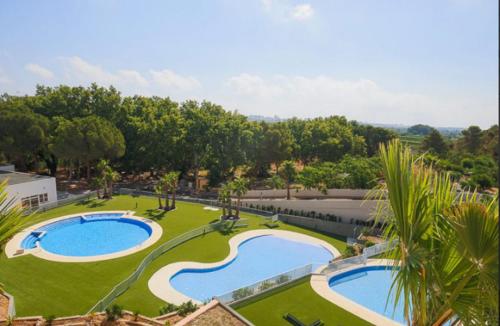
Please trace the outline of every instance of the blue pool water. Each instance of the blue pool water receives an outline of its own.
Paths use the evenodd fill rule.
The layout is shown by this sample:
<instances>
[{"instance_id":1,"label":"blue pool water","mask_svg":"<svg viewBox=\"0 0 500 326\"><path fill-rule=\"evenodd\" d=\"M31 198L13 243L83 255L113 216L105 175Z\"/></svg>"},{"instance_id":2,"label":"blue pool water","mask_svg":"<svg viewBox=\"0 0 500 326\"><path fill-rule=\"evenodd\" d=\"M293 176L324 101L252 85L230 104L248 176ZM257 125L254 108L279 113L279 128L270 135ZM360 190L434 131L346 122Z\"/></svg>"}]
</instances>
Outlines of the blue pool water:
<instances>
[{"instance_id":1,"label":"blue pool water","mask_svg":"<svg viewBox=\"0 0 500 326\"><path fill-rule=\"evenodd\" d=\"M325 264L333 258L332 254L322 246L293 241L270 235L250 238L239 245L237 257L223 266L210 269L184 269L173 276L170 280L172 286L178 291L192 298L203 301L252 284L308 264Z\"/></svg>"},{"instance_id":2,"label":"blue pool water","mask_svg":"<svg viewBox=\"0 0 500 326\"><path fill-rule=\"evenodd\" d=\"M329 280L329 285L332 290L369 309L401 323L405 323L404 314L403 299L399 300L398 304L394 310L394 297L392 293L386 309L386 301L389 294L393 278L391 267L383 266L372 266L361 268L343 273L333 277Z\"/></svg>"},{"instance_id":3,"label":"blue pool water","mask_svg":"<svg viewBox=\"0 0 500 326\"><path fill-rule=\"evenodd\" d=\"M113 253L128 249L140 244L150 237L152 230L150 226L145 223L131 219L121 218L122 214L112 213L106 214L88 214L76 217L66 219L43 226L34 231L24 239L21 245L24 249L28 249L36 247L37 243L46 251L56 254L68 256L93 256Z\"/></svg>"}]
</instances>

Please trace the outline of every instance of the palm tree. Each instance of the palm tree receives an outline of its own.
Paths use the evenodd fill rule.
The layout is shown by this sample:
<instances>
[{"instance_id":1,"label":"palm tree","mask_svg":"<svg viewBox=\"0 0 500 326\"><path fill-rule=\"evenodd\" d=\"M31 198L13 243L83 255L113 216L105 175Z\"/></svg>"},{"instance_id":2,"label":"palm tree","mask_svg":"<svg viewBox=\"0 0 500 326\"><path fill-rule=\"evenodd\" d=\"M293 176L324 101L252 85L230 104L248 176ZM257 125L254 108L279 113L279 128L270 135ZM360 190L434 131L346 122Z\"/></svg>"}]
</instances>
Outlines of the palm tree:
<instances>
[{"instance_id":1,"label":"palm tree","mask_svg":"<svg viewBox=\"0 0 500 326\"><path fill-rule=\"evenodd\" d=\"M498 324L498 208L497 198L481 199L475 194L459 194L448 174L439 173L424 165L423 160L414 159L409 149L402 146L397 138L386 145L380 145L380 155L383 175L385 183L371 193L369 197L381 199L387 195L387 201L380 200L377 212L377 219L385 219L385 237L390 241L397 241L397 245L387 254L388 258L394 259L399 268L395 269L392 290L395 294L395 305L401 297L404 304L404 315L410 325L441 325L453 318L465 324L481 325Z\"/></svg>"},{"instance_id":2,"label":"palm tree","mask_svg":"<svg viewBox=\"0 0 500 326\"><path fill-rule=\"evenodd\" d=\"M169 182L169 188L172 194L172 204L170 208L171 209L175 209L176 207L176 192L178 184L178 180L179 178L180 172L174 171L170 172L167 175Z\"/></svg>"},{"instance_id":3,"label":"palm tree","mask_svg":"<svg viewBox=\"0 0 500 326\"><path fill-rule=\"evenodd\" d=\"M170 188L171 178L167 173L166 175L164 175L160 178L160 182L163 187L163 191L165 194L165 202L164 209L165 211L169 210L170 205L169 204L169 200L168 193Z\"/></svg>"},{"instance_id":4,"label":"palm tree","mask_svg":"<svg viewBox=\"0 0 500 326\"><path fill-rule=\"evenodd\" d=\"M103 192L104 192L102 197L104 198L108 198L108 185L107 180L108 179L104 178L104 172L107 167L109 164L107 160L102 159L98 162L97 167L97 169L98 175L101 180L103 188Z\"/></svg>"},{"instance_id":5,"label":"palm tree","mask_svg":"<svg viewBox=\"0 0 500 326\"><path fill-rule=\"evenodd\" d=\"M241 199L242 196L247 193L248 189L249 183L248 179L240 177L238 177L230 183L230 185L232 192L233 193L237 196L236 213L236 217L239 218Z\"/></svg>"},{"instance_id":6,"label":"palm tree","mask_svg":"<svg viewBox=\"0 0 500 326\"><path fill-rule=\"evenodd\" d=\"M154 187L154 191L155 193L158 197L158 209L163 209L163 207L161 197L163 193L163 185L161 181L161 179Z\"/></svg>"},{"instance_id":7,"label":"palm tree","mask_svg":"<svg viewBox=\"0 0 500 326\"><path fill-rule=\"evenodd\" d=\"M230 195L231 191L229 186L226 184L221 187L218 192L218 201L221 203L222 207L222 216L224 217L228 216L226 214L226 209L228 205L228 201L230 201Z\"/></svg>"},{"instance_id":8,"label":"palm tree","mask_svg":"<svg viewBox=\"0 0 500 326\"><path fill-rule=\"evenodd\" d=\"M15 204L14 199L9 199L6 189L8 184L6 180L0 183L0 250L10 238L21 229L22 229L24 224L22 220L23 218L23 210L21 206ZM0 283L0 293L3 293L3 284Z\"/></svg>"},{"instance_id":9,"label":"palm tree","mask_svg":"<svg viewBox=\"0 0 500 326\"><path fill-rule=\"evenodd\" d=\"M98 200L99 199L101 199L101 196L100 192L104 185L104 180L100 175L96 176L91 180L91 188L96 190Z\"/></svg>"},{"instance_id":10,"label":"palm tree","mask_svg":"<svg viewBox=\"0 0 500 326\"><path fill-rule=\"evenodd\" d=\"M287 191L287 200L290 200L290 189L291 185L295 180L297 173L295 166L295 162L288 160L284 162L283 162L282 166L280 170L282 176L285 182Z\"/></svg>"},{"instance_id":11,"label":"palm tree","mask_svg":"<svg viewBox=\"0 0 500 326\"><path fill-rule=\"evenodd\" d=\"M113 170L111 166L107 165L104 169L102 174L103 178L105 181L105 187L107 184L107 198L112 199L113 187L113 183L119 180L120 176L117 172Z\"/></svg>"}]
</instances>

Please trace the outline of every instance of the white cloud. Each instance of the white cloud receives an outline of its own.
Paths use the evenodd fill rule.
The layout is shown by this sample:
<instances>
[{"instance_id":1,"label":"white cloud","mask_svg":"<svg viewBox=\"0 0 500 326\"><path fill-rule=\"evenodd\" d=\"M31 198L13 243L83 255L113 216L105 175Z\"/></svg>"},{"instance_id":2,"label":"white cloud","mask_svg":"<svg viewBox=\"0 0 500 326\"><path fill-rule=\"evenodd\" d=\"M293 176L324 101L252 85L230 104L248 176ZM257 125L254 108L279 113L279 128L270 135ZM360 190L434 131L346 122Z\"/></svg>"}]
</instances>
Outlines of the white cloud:
<instances>
[{"instance_id":1,"label":"white cloud","mask_svg":"<svg viewBox=\"0 0 500 326\"><path fill-rule=\"evenodd\" d=\"M201 83L194 77L181 75L169 69L157 70L149 70L149 74L142 75L139 71L128 69L123 69L112 72L105 69L98 65L92 64L77 56L59 58L62 60L65 72L66 81L72 84L79 83L78 84L95 82L101 85L112 85L123 91L126 94L142 94L147 95L154 94L164 96L170 96L179 92L192 91L201 87Z\"/></svg>"},{"instance_id":2,"label":"white cloud","mask_svg":"<svg viewBox=\"0 0 500 326\"><path fill-rule=\"evenodd\" d=\"M478 103L471 98L436 98L421 94L406 92L394 92L385 89L374 81L368 79L346 80L340 80L330 76L288 76L278 75L266 77L244 73L239 75L228 78L226 82L226 93L221 99L224 105L235 108L246 114L275 115L286 118L295 116L305 118L334 115L343 115L351 119L368 122L405 123L405 124L426 123L439 126L459 125L468 125L473 121L479 121L474 109ZM495 103L484 103L485 112L495 112ZM485 115L484 120L481 124L486 125L493 123L491 115Z\"/></svg>"},{"instance_id":3,"label":"white cloud","mask_svg":"<svg viewBox=\"0 0 500 326\"><path fill-rule=\"evenodd\" d=\"M291 14L291 18L300 21L310 19L314 14L314 10L310 4L300 4L292 8Z\"/></svg>"},{"instance_id":4,"label":"white cloud","mask_svg":"<svg viewBox=\"0 0 500 326\"><path fill-rule=\"evenodd\" d=\"M265 12L275 19L279 21L285 22L292 21L306 21L314 16L314 9L311 4L305 3L295 5L291 5L290 0L259 0Z\"/></svg>"},{"instance_id":5,"label":"white cloud","mask_svg":"<svg viewBox=\"0 0 500 326\"><path fill-rule=\"evenodd\" d=\"M27 64L26 64L24 68L29 72L35 75L44 79L53 79L54 77L54 73L50 70L37 64L31 63Z\"/></svg>"},{"instance_id":6,"label":"white cloud","mask_svg":"<svg viewBox=\"0 0 500 326\"><path fill-rule=\"evenodd\" d=\"M152 79L159 85L164 88L171 89L171 88L176 89L183 91L188 91L196 89L201 86L200 82L196 78L189 76L182 76L168 69L165 69L160 71L150 70L150 74L152 75Z\"/></svg>"}]
</instances>

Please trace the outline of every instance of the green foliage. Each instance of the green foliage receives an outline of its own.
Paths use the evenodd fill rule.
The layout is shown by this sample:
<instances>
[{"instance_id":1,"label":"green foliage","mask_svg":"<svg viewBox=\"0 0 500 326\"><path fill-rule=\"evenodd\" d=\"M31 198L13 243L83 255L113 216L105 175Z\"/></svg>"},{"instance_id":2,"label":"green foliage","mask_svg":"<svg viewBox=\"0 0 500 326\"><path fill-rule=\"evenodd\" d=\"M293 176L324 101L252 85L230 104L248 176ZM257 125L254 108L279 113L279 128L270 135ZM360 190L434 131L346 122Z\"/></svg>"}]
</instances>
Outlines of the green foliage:
<instances>
[{"instance_id":1,"label":"green foliage","mask_svg":"<svg viewBox=\"0 0 500 326\"><path fill-rule=\"evenodd\" d=\"M29 164L34 162L46 149L49 139L49 123L48 119L40 115L34 113L22 103L13 103L9 104L0 102L0 152L2 152L7 160L15 162L19 167L24 168Z\"/></svg>"},{"instance_id":2,"label":"green foliage","mask_svg":"<svg viewBox=\"0 0 500 326\"><path fill-rule=\"evenodd\" d=\"M425 137L422 143L422 147L424 151L428 151L437 155L442 156L446 154L448 150L448 146L443 137L437 130L433 128L429 134Z\"/></svg>"},{"instance_id":3,"label":"green foliage","mask_svg":"<svg viewBox=\"0 0 500 326\"><path fill-rule=\"evenodd\" d=\"M342 257L347 258L351 257L356 256L356 251L354 247L355 246L346 246L346 247L342 254Z\"/></svg>"},{"instance_id":4,"label":"green foliage","mask_svg":"<svg viewBox=\"0 0 500 326\"><path fill-rule=\"evenodd\" d=\"M159 315L164 315L178 310L178 306L174 304L170 303L166 303L163 307L161 307L159 311Z\"/></svg>"},{"instance_id":5,"label":"green foliage","mask_svg":"<svg viewBox=\"0 0 500 326\"><path fill-rule=\"evenodd\" d=\"M106 317L107 321L115 321L122 317L123 315L123 307L117 304L113 304L112 306L105 309Z\"/></svg>"},{"instance_id":6,"label":"green foliage","mask_svg":"<svg viewBox=\"0 0 500 326\"><path fill-rule=\"evenodd\" d=\"M498 198L487 198L483 203L474 192L457 196L456 186L452 183L448 174L437 172L426 166L422 160L415 160L408 148L404 148L398 141L394 141L381 148L380 153L385 183L375 190L373 197L381 199L382 193L388 194L389 212L387 205L380 202L377 212L377 220L384 218L386 222L385 237L389 240L399 242L387 256L396 260L398 266L392 287L397 301L400 297L404 303L407 322L416 325L440 325L456 315L463 324L498 324Z\"/></svg>"},{"instance_id":7,"label":"green foliage","mask_svg":"<svg viewBox=\"0 0 500 326\"><path fill-rule=\"evenodd\" d=\"M190 300L186 302L185 302L178 306L178 312L180 316L185 316L197 310L198 308L199 307Z\"/></svg>"},{"instance_id":8,"label":"green foliage","mask_svg":"<svg viewBox=\"0 0 500 326\"><path fill-rule=\"evenodd\" d=\"M417 125L412 126L407 129L407 133L413 135L421 135L425 136L430 134L435 129L430 126L421 124L417 124Z\"/></svg>"},{"instance_id":9,"label":"green foliage","mask_svg":"<svg viewBox=\"0 0 500 326\"><path fill-rule=\"evenodd\" d=\"M254 291L250 288L246 287L245 288L241 288L237 290L234 291L232 295L233 300L239 300L247 297L253 295Z\"/></svg>"}]
</instances>

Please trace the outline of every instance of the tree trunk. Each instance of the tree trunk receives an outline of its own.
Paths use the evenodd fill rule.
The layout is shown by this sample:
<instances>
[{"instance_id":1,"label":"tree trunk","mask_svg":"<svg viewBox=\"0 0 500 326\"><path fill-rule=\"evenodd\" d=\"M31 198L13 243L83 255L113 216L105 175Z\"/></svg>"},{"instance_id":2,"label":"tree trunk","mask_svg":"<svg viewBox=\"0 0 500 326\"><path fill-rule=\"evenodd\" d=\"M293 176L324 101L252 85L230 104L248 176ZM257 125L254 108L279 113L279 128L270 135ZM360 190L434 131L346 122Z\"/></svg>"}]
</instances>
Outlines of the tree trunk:
<instances>
[{"instance_id":1,"label":"tree trunk","mask_svg":"<svg viewBox=\"0 0 500 326\"><path fill-rule=\"evenodd\" d=\"M228 202L228 216L232 216L232 201L231 197L229 197Z\"/></svg>"},{"instance_id":2,"label":"tree trunk","mask_svg":"<svg viewBox=\"0 0 500 326\"><path fill-rule=\"evenodd\" d=\"M172 204L171 209L175 209L176 207L176 185L174 185L172 189Z\"/></svg>"},{"instance_id":3,"label":"tree trunk","mask_svg":"<svg viewBox=\"0 0 500 326\"><path fill-rule=\"evenodd\" d=\"M100 189L98 187L96 190L97 199L101 199L100 193Z\"/></svg>"},{"instance_id":4,"label":"tree trunk","mask_svg":"<svg viewBox=\"0 0 500 326\"><path fill-rule=\"evenodd\" d=\"M237 197L236 212L236 217L239 218L240 212L240 203L241 205L240 200L241 200L240 196Z\"/></svg>"},{"instance_id":5,"label":"tree trunk","mask_svg":"<svg viewBox=\"0 0 500 326\"><path fill-rule=\"evenodd\" d=\"M103 191L104 189L103 198L108 198L108 193L109 189L108 188L108 184L106 180L104 180L104 184Z\"/></svg>"},{"instance_id":6,"label":"tree trunk","mask_svg":"<svg viewBox=\"0 0 500 326\"><path fill-rule=\"evenodd\" d=\"M198 160L198 156L195 152L194 159L194 193L198 193L198 183L199 171Z\"/></svg>"},{"instance_id":7,"label":"tree trunk","mask_svg":"<svg viewBox=\"0 0 500 326\"><path fill-rule=\"evenodd\" d=\"M50 154L49 157L44 159L45 162L48 169L49 175L55 177L57 172L58 160L53 154Z\"/></svg>"},{"instance_id":8,"label":"tree trunk","mask_svg":"<svg viewBox=\"0 0 500 326\"><path fill-rule=\"evenodd\" d=\"M114 182L110 181L109 186L109 199L112 199L113 191L113 183Z\"/></svg>"},{"instance_id":9,"label":"tree trunk","mask_svg":"<svg viewBox=\"0 0 500 326\"><path fill-rule=\"evenodd\" d=\"M225 217L226 215L226 204L223 200L222 205L222 216Z\"/></svg>"},{"instance_id":10,"label":"tree trunk","mask_svg":"<svg viewBox=\"0 0 500 326\"><path fill-rule=\"evenodd\" d=\"M290 184L288 181L286 185L287 189L287 200L290 200L291 196L290 195Z\"/></svg>"},{"instance_id":11,"label":"tree trunk","mask_svg":"<svg viewBox=\"0 0 500 326\"><path fill-rule=\"evenodd\" d=\"M90 162L87 162L86 171L86 177L87 181L90 181L90 170L91 172Z\"/></svg>"},{"instance_id":12,"label":"tree trunk","mask_svg":"<svg viewBox=\"0 0 500 326\"><path fill-rule=\"evenodd\" d=\"M159 193L158 198L159 209L163 209L161 198L161 193L160 195Z\"/></svg>"},{"instance_id":13,"label":"tree trunk","mask_svg":"<svg viewBox=\"0 0 500 326\"><path fill-rule=\"evenodd\" d=\"M164 210L166 210L166 212L169 208L169 202L168 193L168 189L165 193L165 203Z\"/></svg>"}]
</instances>

